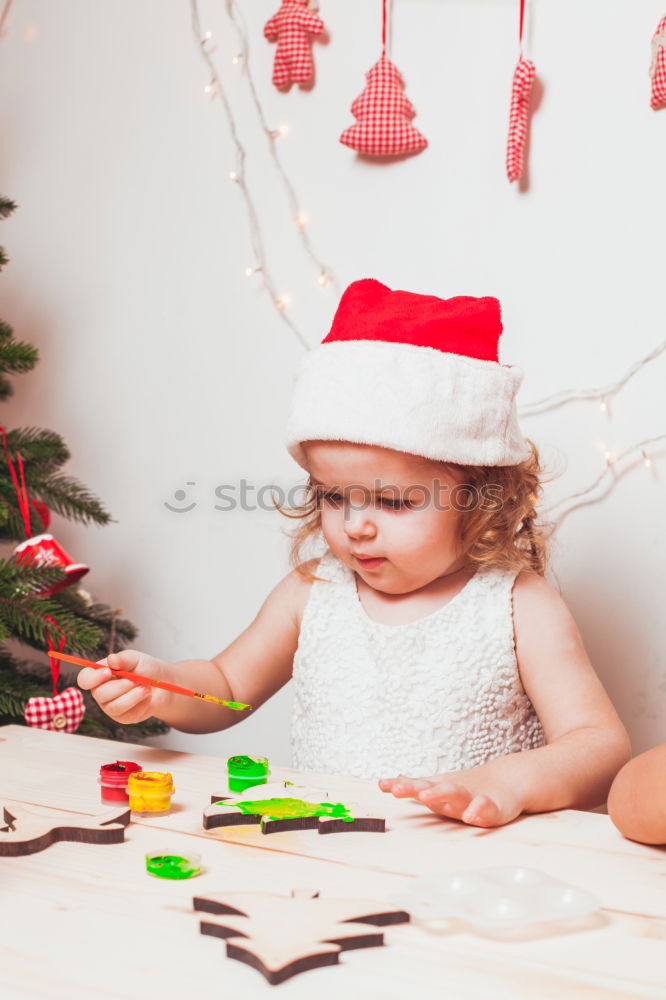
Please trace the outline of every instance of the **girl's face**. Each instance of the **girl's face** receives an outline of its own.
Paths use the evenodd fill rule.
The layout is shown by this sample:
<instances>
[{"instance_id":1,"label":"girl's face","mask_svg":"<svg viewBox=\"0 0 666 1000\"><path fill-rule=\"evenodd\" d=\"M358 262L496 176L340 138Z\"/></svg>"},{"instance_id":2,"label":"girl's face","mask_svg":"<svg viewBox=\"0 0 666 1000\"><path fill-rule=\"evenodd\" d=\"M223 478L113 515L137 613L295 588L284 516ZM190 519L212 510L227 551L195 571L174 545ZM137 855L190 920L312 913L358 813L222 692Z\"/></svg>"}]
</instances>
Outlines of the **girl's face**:
<instances>
[{"instance_id":1,"label":"girl's face","mask_svg":"<svg viewBox=\"0 0 666 1000\"><path fill-rule=\"evenodd\" d=\"M303 444L312 481L319 492L323 535L332 552L375 590L392 594L404 594L422 588L441 576L463 567L468 562L460 553L459 534L461 512L455 508L455 488L463 481L459 470L450 469L442 463L386 448L338 441L310 441ZM379 562L364 562L362 556L379 558Z\"/></svg>"}]
</instances>

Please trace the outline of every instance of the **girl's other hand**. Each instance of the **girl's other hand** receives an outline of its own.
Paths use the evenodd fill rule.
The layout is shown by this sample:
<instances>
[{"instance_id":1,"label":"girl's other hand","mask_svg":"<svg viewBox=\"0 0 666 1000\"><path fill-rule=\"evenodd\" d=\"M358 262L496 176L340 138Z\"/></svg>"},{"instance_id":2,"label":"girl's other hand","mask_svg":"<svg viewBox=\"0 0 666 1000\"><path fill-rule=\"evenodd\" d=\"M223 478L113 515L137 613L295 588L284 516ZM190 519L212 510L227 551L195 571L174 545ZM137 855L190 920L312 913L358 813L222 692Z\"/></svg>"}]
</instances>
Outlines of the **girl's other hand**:
<instances>
[{"instance_id":1,"label":"girl's other hand","mask_svg":"<svg viewBox=\"0 0 666 1000\"><path fill-rule=\"evenodd\" d=\"M157 679L163 677L165 664L149 655L133 650L124 650L97 661L106 665L105 669L83 668L78 675L77 682L82 689L91 691L94 699L107 715L120 724L129 724L138 723L154 716L159 716L160 706L166 693L152 687L139 685L127 679L114 676L112 669L135 672Z\"/></svg>"},{"instance_id":2,"label":"girl's other hand","mask_svg":"<svg viewBox=\"0 0 666 1000\"><path fill-rule=\"evenodd\" d=\"M490 776L474 775L474 769L467 771L455 772L455 776L445 774L422 778L410 778L403 775L379 781L379 786L383 791L392 793L396 798L411 797L425 805L434 812L444 817L459 820L470 825L482 827L496 827L506 824L521 814L522 806L519 796L507 785Z\"/></svg>"}]
</instances>

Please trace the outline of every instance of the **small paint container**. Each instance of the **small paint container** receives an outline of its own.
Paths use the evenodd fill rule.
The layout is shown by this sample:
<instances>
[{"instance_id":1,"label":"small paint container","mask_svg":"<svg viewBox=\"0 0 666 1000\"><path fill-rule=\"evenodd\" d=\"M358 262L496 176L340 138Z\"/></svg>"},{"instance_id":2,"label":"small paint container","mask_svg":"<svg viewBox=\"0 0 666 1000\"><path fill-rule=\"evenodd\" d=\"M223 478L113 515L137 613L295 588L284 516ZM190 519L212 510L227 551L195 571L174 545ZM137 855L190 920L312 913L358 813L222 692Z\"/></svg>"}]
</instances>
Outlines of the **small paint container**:
<instances>
[{"instance_id":1,"label":"small paint container","mask_svg":"<svg viewBox=\"0 0 666 1000\"><path fill-rule=\"evenodd\" d=\"M152 876L170 880L181 880L188 879L201 873L201 856L194 852L188 852L187 856L175 854L170 854L166 851L150 852L145 857L146 871Z\"/></svg>"},{"instance_id":2,"label":"small paint container","mask_svg":"<svg viewBox=\"0 0 666 1000\"><path fill-rule=\"evenodd\" d=\"M163 815L169 813L171 808L171 797L175 791L171 774L167 772L138 771L129 774L127 781L127 789L131 811L139 815Z\"/></svg>"},{"instance_id":3,"label":"small paint container","mask_svg":"<svg viewBox=\"0 0 666 1000\"><path fill-rule=\"evenodd\" d=\"M243 755L231 756L227 761L228 781L228 789L233 792L242 792L250 787L266 783L269 775L269 763L267 758L259 756L255 757Z\"/></svg>"},{"instance_id":4,"label":"small paint container","mask_svg":"<svg viewBox=\"0 0 666 1000\"><path fill-rule=\"evenodd\" d=\"M116 761L115 763L105 764L100 767L99 782L101 799L102 803L128 803L127 785L129 773L142 771L140 764L129 761Z\"/></svg>"}]
</instances>

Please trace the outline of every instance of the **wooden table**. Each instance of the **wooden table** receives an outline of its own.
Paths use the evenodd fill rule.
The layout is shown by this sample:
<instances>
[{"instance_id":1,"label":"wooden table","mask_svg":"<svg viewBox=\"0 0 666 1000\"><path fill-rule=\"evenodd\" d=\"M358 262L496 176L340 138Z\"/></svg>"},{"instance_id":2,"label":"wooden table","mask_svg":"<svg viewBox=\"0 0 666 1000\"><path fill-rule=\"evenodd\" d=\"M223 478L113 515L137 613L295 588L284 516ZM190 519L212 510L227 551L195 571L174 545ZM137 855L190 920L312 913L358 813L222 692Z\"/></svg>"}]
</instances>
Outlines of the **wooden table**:
<instances>
[{"instance_id":1,"label":"wooden table","mask_svg":"<svg viewBox=\"0 0 666 1000\"><path fill-rule=\"evenodd\" d=\"M19 727L0 727L0 805L18 802L44 812L57 807L79 815L102 812L97 781L100 765L119 758L136 760L146 769L172 771L176 788L172 815L131 822L123 845L59 843L31 856L0 859L2 930L0 937L0 996L5 1000L111 1000L117 998L265 997L370 998L401 1000L415 996L452 1000L530 1000L666 998L666 849L637 845L622 838L605 815L568 810L522 818L505 827L487 831L439 819L415 802L386 796L372 783L272 768L273 777L323 786L344 801L344 792L387 819L387 832L319 835L315 830L264 835L256 827L244 826L204 832L200 817L211 796L226 790L225 760ZM343 952L338 966L312 970L272 988L255 969L226 958L224 941L199 935L199 915L192 910L192 896L225 891L266 891L289 894L293 887L317 888L325 895L385 900L407 888L415 875L495 865L525 865L585 888L603 899L603 911L582 921L579 931L524 933L508 941L450 927L434 932L409 923L385 929L386 947ZM189 881L169 882L146 875L143 856L150 850L201 854L205 873Z\"/></svg>"}]
</instances>

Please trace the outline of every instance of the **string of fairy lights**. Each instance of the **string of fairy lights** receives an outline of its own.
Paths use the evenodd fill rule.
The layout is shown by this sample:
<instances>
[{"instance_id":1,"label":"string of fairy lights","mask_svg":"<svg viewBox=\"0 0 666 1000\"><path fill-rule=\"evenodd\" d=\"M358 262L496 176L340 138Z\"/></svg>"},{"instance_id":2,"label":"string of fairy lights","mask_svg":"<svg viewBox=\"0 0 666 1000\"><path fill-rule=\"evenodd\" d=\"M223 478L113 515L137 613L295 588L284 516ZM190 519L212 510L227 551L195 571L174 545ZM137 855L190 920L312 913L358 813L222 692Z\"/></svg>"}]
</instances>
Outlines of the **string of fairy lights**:
<instances>
[{"instance_id":1,"label":"string of fairy lights","mask_svg":"<svg viewBox=\"0 0 666 1000\"><path fill-rule=\"evenodd\" d=\"M338 293L339 287L335 274L319 257L315 251L307 230L308 216L302 211L294 186L285 169L280 156L277 141L278 136L286 133L270 128L268 123L251 70L249 54L249 34L240 9L234 0L225 0L225 11L234 28L241 47L240 52L232 58L232 62L239 66L248 83L251 96L261 126L267 138L270 155L285 190L301 241L307 254L315 266L317 273L317 282L322 287L331 286Z\"/></svg>"},{"instance_id":2,"label":"string of fairy lights","mask_svg":"<svg viewBox=\"0 0 666 1000\"><path fill-rule=\"evenodd\" d=\"M236 184L241 192L248 216L250 240L256 262L252 273L260 273L262 282L278 314L294 334L305 349L309 349L308 343L287 312L289 298L285 295L280 295L268 267L257 210L246 180L245 167L247 152L240 139L235 117L212 56L214 49L211 45L212 36L210 32L202 33L197 0L190 0L192 29L202 59L206 65L208 73L208 81L204 87L204 92L212 99L218 98L224 109L229 130L236 154L236 162L235 169L229 172L229 179ZM277 130L277 134L283 134L283 128Z\"/></svg>"},{"instance_id":3,"label":"string of fairy lights","mask_svg":"<svg viewBox=\"0 0 666 1000\"><path fill-rule=\"evenodd\" d=\"M635 458L649 470L654 465L649 449L666 443L666 434L661 434L637 442L617 454L605 448L603 452L604 468L587 486L556 501L547 511L556 525L560 524L569 513L581 506L597 502L605 498L618 480L618 467L632 467L626 460ZM597 401L601 412L611 417L611 400L641 371L666 352L666 339L647 354L630 366L620 378L604 386L585 389L567 389L520 407L519 414L522 419L541 415L575 402ZM603 483L608 483L608 489L595 499L584 499L592 497Z\"/></svg>"},{"instance_id":4,"label":"string of fairy lights","mask_svg":"<svg viewBox=\"0 0 666 1000\"><path fill-rule=\"evenodd\" d=\"M565 497L553 504L546 512L555 526L559 526L562 522L571 512L579 507L597 503L604 499L611 491L619 477L617 468L623 464L625 459L634 456L645 465L648 470L652 467L652 458L646 449L657 444L666 445L666 434L661 434L638 442L616 455L605 454L605 467L602 471L588 486ZM595 497L593 495L604 482L608 485L605 491ZM625 471L631 469L631 464L626 464Z\"/></svg>"},{"instance_id":5,"label":"string of fairy lights","mask_svg":"<svg viewBox=\"0 0 666 1000\"><path fill-rule=\"evenodd\" d=\"M310 346L288 312L292 297L278 291L269 268L258 213L247 179L246 169L247 151L240 138L237 122L214 57L216 48L211 31L202 31L198 0L190 0L192 30L200 55L207 68L208 79L203 92L212 100L218 100L224 111L236 155L235 165L228 175L230 180L239 187L247 211L251 245L255 261L245 269L246 278L258 277L268 294L277 313L292 331L304 349L309 350ZM225 0L225 10L239 40L240 50L232 57L232 63L240 69L247 82L260 125L267 139L270 156L286 194L293 216L296 229L307 255L314 264L317 272L317 283L322 288L331 287L338 292L338 283L333 271L317 254L307 231L308 217L300 206L296 191L284 166L278 148L278 140L288 133L289 127L285 122L273 128L268 123L249 65L249 36L244 22L233 0Z\"/></svg>"},{"instance_id":6,"label":"string of fairy lights","mask_svg":"<svg viewBox=\"0 0 666 1000\"><path fill-rule=\"evenodd\" d=\"M519 411L521 417L529 417L541 414L558 408L571 402L587 400L598 401L602 412L608 413L610 400L639 372L656 359L666 352L666 340L665 339L644 357L631 366L623 376L606 386L589 389L571 389L562 391L521 407Z\"/></svg>"}]
</instances>

